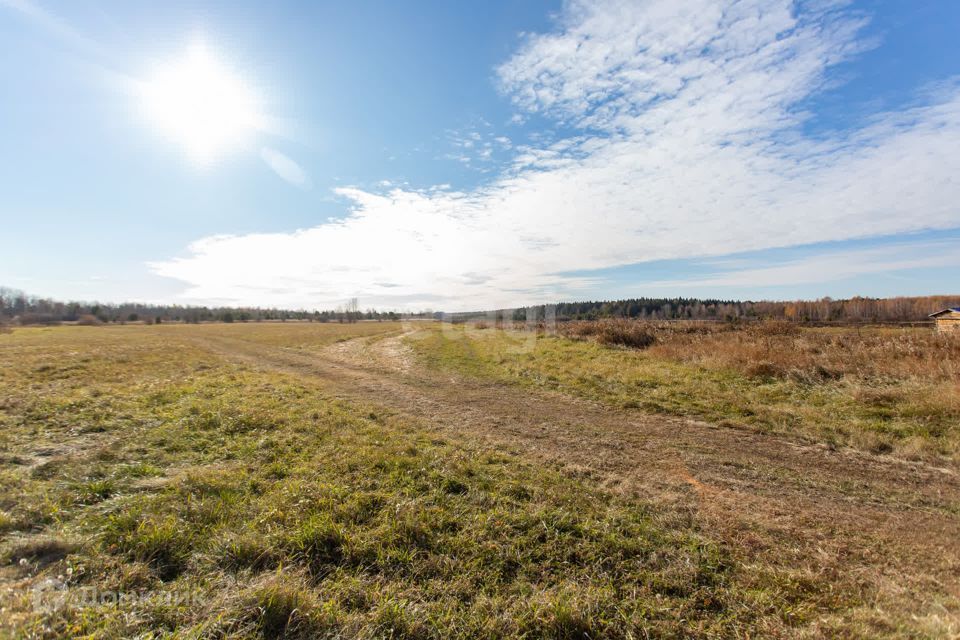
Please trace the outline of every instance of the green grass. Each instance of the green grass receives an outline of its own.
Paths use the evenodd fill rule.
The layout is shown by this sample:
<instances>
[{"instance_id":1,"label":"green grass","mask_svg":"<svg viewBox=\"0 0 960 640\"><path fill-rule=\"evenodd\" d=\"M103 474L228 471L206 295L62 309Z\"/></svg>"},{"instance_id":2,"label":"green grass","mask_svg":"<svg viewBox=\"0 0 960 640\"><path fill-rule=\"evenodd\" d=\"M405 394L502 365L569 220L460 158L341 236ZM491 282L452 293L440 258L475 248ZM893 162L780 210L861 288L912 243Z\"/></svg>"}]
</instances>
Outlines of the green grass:
<instances>
[{"instance_id":1,"label":"green grass","mask_svg":"<svg viewBox=\"0 0 960 640\"><path fill-rule=\"evenodd\" d=\"M181 326L25 330L1 337L0 383L5 391L0 410L1 562L21 587L3 601L5 630L26 637L346 637L463 638L736 637L797 634L819 617L862 605L865 594L797 572L754 564L698 528L688 511L650 504L532 462L520 452L494 450L466 440L451 442L384 409L335 400L305 379L231 365L195 346ZM452 366L564 388L567 384L607 399L632 398L641 376L634 368L605 382L596 377L635 356L553 339L543 341L532 354L508 354L485 340L461 344L436 334L418 348ZM29 588L53 578L75 595L86 589L138 596L112 603L35 610ZM665 391L649 400L651 408L699 406L700 399L679 400L678 386L691 375L680 367L649 375ZM591 373L555 369L557 362L574 354L590 363ZM309 336L297 327L288 339L315 346L334 335ZM703 371L701 379L719 385L724 379ZM283 328L261 339L281 342Z\"/></svg>"},{"instance_id":2,"label":"green grass","mask_svg":"<svg viewBox=\"0 0 960 640\"><path fill-rule=\"evenodd\" d=\"M448 326L419 334L408 340L423 361L430 366L497 381L556 390L624 408L699 418L723 425L748 427L764 432L783 434L804 440L858 448L877 453L895 452L910 457L944 457L955 459L960 450L960 397L955 383L934 376L882 377L834 376L817 380L759 374L707 362L678 361L655 352L613 347L551 335L536 337L533 333Z\"/></svg>"}]
</instances>

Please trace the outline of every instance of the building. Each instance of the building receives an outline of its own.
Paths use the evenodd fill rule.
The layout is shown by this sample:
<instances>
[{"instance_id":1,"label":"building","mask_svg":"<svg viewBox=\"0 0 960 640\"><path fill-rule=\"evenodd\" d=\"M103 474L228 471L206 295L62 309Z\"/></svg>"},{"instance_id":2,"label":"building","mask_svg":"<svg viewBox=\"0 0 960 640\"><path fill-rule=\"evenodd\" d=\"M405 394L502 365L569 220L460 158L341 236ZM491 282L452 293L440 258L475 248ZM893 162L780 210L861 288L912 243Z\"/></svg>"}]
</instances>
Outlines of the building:
<instances>
[{"instance_id":1,"label":"building","mask_svg":"<svg viewBox=\"0 0 960 640\"><path fill-rule=\"evenodd\" d=\"M960 333L960 307L952 307L934 313L927 316L935 321L938 332L955 332Z\"/></svg>"}]
</instances>

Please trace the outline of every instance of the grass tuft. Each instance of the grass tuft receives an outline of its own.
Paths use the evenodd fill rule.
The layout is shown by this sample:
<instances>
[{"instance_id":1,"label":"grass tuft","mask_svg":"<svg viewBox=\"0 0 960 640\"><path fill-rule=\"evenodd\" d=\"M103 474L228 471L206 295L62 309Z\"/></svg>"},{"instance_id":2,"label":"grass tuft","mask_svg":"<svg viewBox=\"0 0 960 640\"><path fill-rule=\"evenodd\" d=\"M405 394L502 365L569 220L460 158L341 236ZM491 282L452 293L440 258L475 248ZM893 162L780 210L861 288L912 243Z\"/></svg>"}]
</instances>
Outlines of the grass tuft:
<instances>
[{"instance_id":1,"label":"grass tuft","mask_svg":"<svg viewBox=\"0 0 960 640\"><path fill-rule=\"evenodd\" d=\"M141 519L137 513L130 513L110 517L102 535L103 542L109 551L126 555L132 560L145 562L151 566L162 581L169 581L175 579L184 571L192 552L195 539L193 534L184 523L172 516L167 516L159 519L149 518Z\"/></svg>"},{"instance_id":2,"label":"grass tuft","mask_svg":"<svg viewBox=\"0 0 960 640\"><path fill-rule=\"evenodd\" d=\"M315 573L321 573L340 563L344 558L344 551L347 544L347 537L342 527L334 522L329 516L317 514L309 517L298 525L287 538L286 545L295 558L304 563Z\"/></svg>"},{"instance_id":3,"label":"grass tuft","mask_svg":"<svg viewBox=\"0 0 960 640\"><path fill-rule=\"evenodd\" d=\"M278 573L251 589L246 605L254 611L253 618L257 629L263 638L316 638L323 630L318 600L305 581L297 577Z\"/></svg>"}]
</instances>

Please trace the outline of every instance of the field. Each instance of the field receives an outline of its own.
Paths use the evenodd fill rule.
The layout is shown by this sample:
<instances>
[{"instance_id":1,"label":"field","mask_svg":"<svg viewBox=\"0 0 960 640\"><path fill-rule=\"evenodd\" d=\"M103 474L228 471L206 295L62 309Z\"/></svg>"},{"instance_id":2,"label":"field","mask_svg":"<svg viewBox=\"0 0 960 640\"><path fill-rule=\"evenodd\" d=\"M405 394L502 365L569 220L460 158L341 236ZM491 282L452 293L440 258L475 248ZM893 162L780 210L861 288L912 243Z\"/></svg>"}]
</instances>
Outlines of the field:
<instances>
[{"instance_id":1,"label":"field","mask_svg":"<svg viewBox=\"0 0 960 640\"><path fill-rule=\"evenodd\" d=\"M669 325L642 327L653 338L639 350L601 343L596 327L570 325L557 334L426 323L278 323L22 328L0 337L0 631L17 637L343 637L347 638L956 637L960 632L960 345L918 329L801 329L777 324L741 328Z\"/></svg>"},{"instance_id":2,"label":"field","mask_svg":"<svg viewBox=\"0 0 960 640\"><path fill-rule=\"evenodd\" d=\"M560 324L559 331L532 341L530 332L479 329L471 326L435 332L414 343L429 363L507 382L557 390L619 407L701 418L729 426L742 426L835 446L849 446L876 453L894 452L906 458L956 461L960 451L960 340L922 328L806 328L778 321L738 327L724 324L688 323L649 324L617 321ZM641 343L644 349L616 349L617 343Z\"/></svg>"}]
</instances>

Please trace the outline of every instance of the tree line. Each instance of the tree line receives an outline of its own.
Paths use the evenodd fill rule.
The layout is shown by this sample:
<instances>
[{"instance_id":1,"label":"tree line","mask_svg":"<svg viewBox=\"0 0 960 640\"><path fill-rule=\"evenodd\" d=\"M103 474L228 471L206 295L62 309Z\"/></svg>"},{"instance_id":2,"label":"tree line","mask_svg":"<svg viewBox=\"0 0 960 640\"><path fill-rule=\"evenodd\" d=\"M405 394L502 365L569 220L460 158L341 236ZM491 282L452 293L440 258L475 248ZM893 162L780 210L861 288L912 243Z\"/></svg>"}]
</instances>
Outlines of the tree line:
<instances>
[{"instance_id":1,"label":"tree line","mask_svg":"<svg viewBox=\"0 0 960 640\"><path fill-rule=\"evenodd\" d=\"M29 295L19 290L0 287L0 321L10 322L16 321L22 324L56 324L62 322L76 322L91 324L137 322L150 324L168 322L198 323L205 322L311 321L320 322L356 322L362 320L400 320L401 314L395 311L361 310L355 299L333 310L291 310L276 308L244 307L218 307L150 304L130 302L115 304L95 302L63 301ZM405 317L430 317L431 311L417 314L404 314Z\"/></svg>"},{"instance_id":2,"label":"tree line","mask_svg":"<svg viewBox=\"0 0 960 640\"><path fill-rule=\"evenodd\" d=\"M645 320L698 320L735 322L759 319L779 319L808 322L912 322L925 320L929 314L944 308L960 305L960 296L911 297L830 299L781 301L751 301L687 298L635 298L619 300L573 302L464 313L442 314L426 311L402 316L419 318L442 317L449 321L460 322L470 319L495 317L515 321L541 320L554 318L559 321L610 318L633 318ZM395 311L361 310L355 298L332 310L294 310L254 307L213 307L132 303L66 302L29 295L19 290L0 287L0 321L9 322L15 320L23 324L53 324L61 322L78 322L90 324L134 322L152 323L173 322L195 323L206 322L310 321L321 322L356 322L362 320L400 320L402 315Z\"/></svg>"},{"instance_id":3,"label":"tree line","mask_svg":"<svg viewBox=\"0 0 960 640\"><path fill-rule=\"evenodd\" d=\"M960 304L960 296L924 296L881 298L855 297L847 299L834 299L827 297L815 300L771 301L749 301L689 298L638 298L604 301L567 302L554 305L540 305L483 312L448 314L444 318L454 322L483 317L494 317L516 321L537 321L554 318L558 321L609 318L632 318L646 320L695 320L735 322L762 319L777 319L807 322L912 322L926 320L930 313Z\"/></svg>"}]
</instances>

